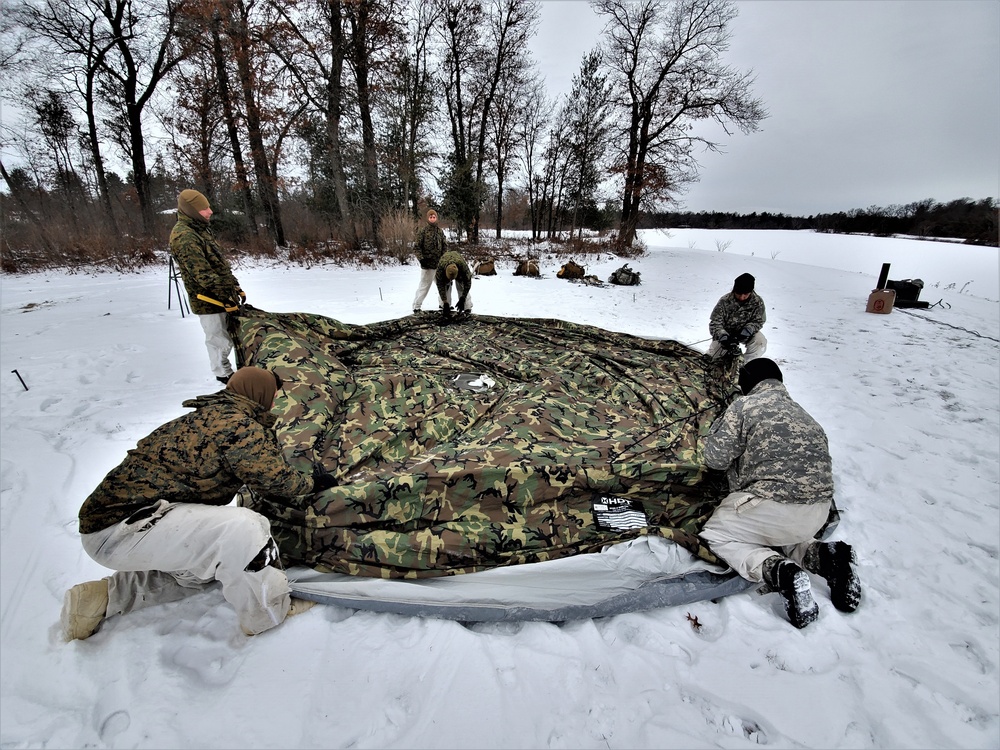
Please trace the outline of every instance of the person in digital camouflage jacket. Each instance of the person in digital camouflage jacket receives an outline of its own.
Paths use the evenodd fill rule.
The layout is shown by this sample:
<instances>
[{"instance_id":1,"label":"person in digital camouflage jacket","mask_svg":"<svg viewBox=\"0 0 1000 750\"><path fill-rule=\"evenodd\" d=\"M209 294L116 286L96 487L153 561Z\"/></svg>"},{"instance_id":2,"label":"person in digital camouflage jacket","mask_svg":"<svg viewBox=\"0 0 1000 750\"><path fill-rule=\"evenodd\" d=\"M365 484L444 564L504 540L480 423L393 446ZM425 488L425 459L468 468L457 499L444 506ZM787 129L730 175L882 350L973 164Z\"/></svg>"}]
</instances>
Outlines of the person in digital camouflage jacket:
<instances>
[{"instance_id":1,"label":"person in digital camouflage jacket","mask_svg":"<svg viewBox=\"0 0 1000 750\"><path fill-rule=\"evenodd\" d=\"M744 396L735 400L713 424L702 445L706 466L728 472L729 491L699 534L714 553L748 581L762 582L782 595L790 622L801 629L817 618L819 609L812 595L808 572L819 574L829 583L833 604L842 611L853 612L860 602L860 583L852 565L855 554L845 542L825 543L815 539L828 520L834 493L832 463L825 431L787 392L779 366L770 359L757 358L740 368L739 384Z\"/></svg>"},{"instance_id":2,"label":"person in digital camouflage jacket","mask_svg":"<svg viewBox=\"0 0 1000 750\"><path fill-rule=\"evenodd\" d=\"M170 253L176 261L188 295L191 309L198 317L205 334L205 341L213 374L224 385L233 371L229 358L234 344L227 329L227 312L235 312L247 299L215 239L209 224L213 212L206 197L197 190L187 189L178 195L178 216L169 238Z\"/></svg>"},{"instance_id":3,"label":"person in digital camouflage jacket","mask_svg":"<svg viewBox=\"0 0 1000 750\"><path fill-rule=\"evenodd\" d=\"M740 344L745 346L744 362L747 362L764 354L768 344L761 330L766 320L766 309L762 298L754 291L755 279L750 273L744 273L735 279L733 290L720 298L711 313L709 327L712 340L707 354L715 359L726 352L736 353Z\"/></svg>"},{"instance_id":4,"label":"person in digital camouflage jacket","mask_svg":"<svg viewBox=\"0 0 1000 750\"><path fill-rule=\"evenodd\" d=\"M67 593L61 618L66 640L89 637L106 618L155 604L177 600L219 580L224 598L237 610L242 629L250 636L280 624L293 604L267 519L250 509L229 505L243 485L266 496L292 498L332 485L330 477L318 469L311 477L292 468L285 460L273 432L274 417L270 413L280 384L273 373L252 366L238 369L223 391L185 401L183 405L194 410L165 424L137 443L120 465L111 470L83 504L78 515L84 550L97 562L116 571L110 577L73 586Z\"/></svg>"}]
</instances>

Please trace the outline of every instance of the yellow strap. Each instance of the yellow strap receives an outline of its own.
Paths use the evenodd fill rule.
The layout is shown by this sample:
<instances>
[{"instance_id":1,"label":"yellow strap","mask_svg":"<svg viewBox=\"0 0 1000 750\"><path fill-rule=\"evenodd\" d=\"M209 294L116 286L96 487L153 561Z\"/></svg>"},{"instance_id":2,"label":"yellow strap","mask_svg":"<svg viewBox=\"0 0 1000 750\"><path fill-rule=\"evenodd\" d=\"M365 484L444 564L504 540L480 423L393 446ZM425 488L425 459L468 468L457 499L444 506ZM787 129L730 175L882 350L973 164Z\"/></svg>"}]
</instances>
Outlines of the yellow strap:
<instances>
[{"instance_id":1,"label":"yellow strap","mask_svg":"<svg viewBox=\"0 0 1000 750\"><path fill-rule=\"evenodd\" d=\"M195 295L199 299L207 302L221 307L227 312L234 312L239 310L239 308L235 306L230 307L219 301L208 297L201 294Z\"/></svg>"}]
</instances>

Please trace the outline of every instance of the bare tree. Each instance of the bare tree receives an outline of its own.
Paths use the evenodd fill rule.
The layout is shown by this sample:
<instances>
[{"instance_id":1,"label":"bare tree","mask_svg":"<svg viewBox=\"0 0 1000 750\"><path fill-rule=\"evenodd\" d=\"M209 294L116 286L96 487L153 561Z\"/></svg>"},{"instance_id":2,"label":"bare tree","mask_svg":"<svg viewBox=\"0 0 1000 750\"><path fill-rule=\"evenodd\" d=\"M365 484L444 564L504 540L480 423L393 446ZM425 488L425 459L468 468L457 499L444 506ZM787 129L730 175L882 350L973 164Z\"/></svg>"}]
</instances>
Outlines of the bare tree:
<instances>
[{"instance_id":1,"label":"bare tree","mask_svg":"<svg viewBox=\"0 0 1000 750\"><path fill-rule=\"evenodd\" d=\"M523 117L519 124L517 135L525 178L525 189L528 199L531 228L533 241L540 239L541 223L542 190L544 175L538 170L545 164L539 152L540 142L549 123L549 113L552 106L545 95L544 87L540 81L536 81L525 93L523 103Z\"/></svg>"},{"instance_id":2,"label":"bare tree","mask_svg":"<svg viewBox=\"0 0 1000 750\"><path fill-rule=\"evenodd\" d=\"M83 111L86 122L86 143L106 223L117 234L117 225L113 211L99 129L98 77L102 72L115 41L97 7L88 3L76 4L47 0L40 3L20 2L12 8L8 21L31 33L35 43L29 47L33 61L31 67L50 81L60 81L78 93L73 102Z\"/></svg>"},{"instance_id":3,"label":"bare tree","mask_svg":"<svg viewBox=\"0 0 1000 750\"><path fill-rule=\"evenodd\" d=\"M278 150L269 153L265 140L265 130L276 126L280 118L277 112L265 112L262 104L274 91L274 81L266 75L267 70L264 60L264 50L270 47L267 39L274 29L265 18L259 28L255 27L254 0L220 0L220 26L230 54L235 63L239 93L241 99L245 130L255 177L259 202L268 230L276 246L285 246L285 238L277 186L278 172L277 168Z\"/></svg>"},{"instance_id":4,"label":"bare tree","mask_svg":"<svg viewBox=\"0 0 1000 750\"><path fill-rule=\"evenodd\" d=\"M116 140L122 147L130 161L133 185L136 191L145 231L151 235L155 231L154 212L150 192L150 176L147 168L144 111L161 83L171 71L188 54L188 48L178 44L177 27L185 0L170 0L162 5L140 0L80 0L76 7L91 9L94 19L102 24L102 38L106 38L109 46L99 68L100 83L99 90L118 115L114 121L124 126Z\"/></svg>"},{"instance_id":5,"label":"bare tree","mask_svg":"<svg viewBox=\"0 0 1000 750\"><path fill-rule=\"evenodd\" d=\"M339 222L345 235L355 240L353 209L350 202L345 155L344 121L350 108L351 93L344 80L345 67L350 56L350 41L345 31L344 3L339 0L308 0L295 4L277 0L273 4L280 21L280 34L271 38L271 51L281 62L307 109L299 134L308 142L310 154L309 164L316 206ZM326 200L326 193L331 193L332 201Z\"/></svg>"},{"instance_id":6,"label":"bare tree","mask_svg":"<svg viewBox=\"0 0 1000 750\"><path fill-rule=\"evenodd\" d=\"M224 144L224 121L216 79L215 64L208 46L202 47L177 69L172 81L178 96L161 119L171 136L176 159L184 174L192 177L192 184L201 188L218 212L219 193L226 187L221 184L230 157Z\"/></svg>"},{"instance_id":7,"label":"bare tree","mask_svg":"<svg viewBox=\"0 0 1000 750\"><path fill-rule=\"evenodd\" d=\"M448 170L443 180L445 208L455 221L460 236L464 233L471 237L477 217L481 198L474 176L477 159L473 146L478 140L478 134L475 130L483 104L481 93L482 69L485 53L480 37L484 16L482 5L478 0L441 0L442 25L438 29L444 44L443 67L443 85L450 125L451 141Z\"/></svg>"},{"instance_id":8,"label":"bare tree","mask_svg":"<svg viewBox=\"0 0 1000 750\"><path fill-rule=\"evenodd\" d=\"M400 10L395 0L356 0L344 6L351 33L351 62L356 84L358 118L361 125L363 193L361 201L366 219L368 240L377 247L381 243L379 230L382 214L386 208L379 171L380 149L377 143L374 121L376 106L383 103L379 93L385 89L390 60L399 56L404 33L396 20Z\"/></svg>"},{"instance_id":9,"label":"bare tree","mask_svg":"<svg viewBox=\"0 0 1000 750\"><path fill-rule=\"evenodd\" d=\"M529 93L535 89L537 82L526 70L523 75L506 76L500 83L494 104L490 111L487 124L489 140L487 147L496 182L496 199L495 230L497 239L501 238L503 221L503 209L506 185L514 166L516 149L519 142L519 135L524 129L524 123L529 114L523 103Z\"/></svg>"},{"instance_id":10,"label":"bare tree","mask_svg":"<svg viewBox=\"0 0 1000 750\"><path fill-rule=\"evenodd\" d=\"M639 0L593 0L594 10L610 19L605 30L604 57L614 88L614 101L621 119L623 148L615 168L623 175L622 211L619 241L628 247L634 242L640 207L671 198L687 182L695 180L697 164L692 154L697 143L711 150L718 150L718 144L693 134L689 127L694 121L711 119L721 124L727 135L732 124L745 133L755 131L767 114L761 102L750 94L753 75L735 70L721 63L721 55L728 49L730 24L738 12L730 0Z\"/></svg>"},{"instance_id":11,"label":"bare tree","mask_svg":"<svg viewBox=\"0 0 1000 750\"><path fill-rule=\"evenodd\" d=\"M211 43L210 49L215 68L218 95L222 110L237 182L237 187L251 232L254 236L258 236L258 227L256 207L252 193L237 122L238 107L230 77L222 39L222 14L219 7L213 7L209 23Z\"/></svg>"},{"instance_id":12,"label":"bare tree","mask_svg":"<svg viewBox=\"0 0 1000 750\"><path fill-rule=\"evenodd\" d=\"M23 213L36 228L40 240L45 250L51 253L55 253L55 246L49 238L43 223L29 205L28 198L15 177L10 174L0 159L0 174L14 199Z\"/></svg>"},{"instance_id":13,"label":"bare tree","mask_svg":"<svg viewBox=\"0 0 1000 750\"><path fill-rule=\"evenodd\" d=\"M549 131L547 143L544 153L545 167L543 181L542 200L546 211L545 226L546 236L550 238L557 236L562 229L563 219L562 199L570 164L568 141L568 118L566 114L567 104L564 102L557 114Z\"/></svg>"},{"instance_id":14,"label":"bare tree","mask_svg":"<svg viewBox=\"0 0 1000 750\"><path fill-rule=\"evenodd\" d=\"M393 63L392 71L386 83L386 132L384 140L390 167L394 171L402 201L407 204L412 215L418 217L423 182L422 177L432 151L428 143L428 129L435 109L430 64L430 33L440 20L440 6L418 1L409 5L413 13L409 18L404 47Z\"/></svg>"},{"instance_id":15,"label":"bare tree","mask_svg":"<svg viewBox=\"0 0 1000 750\"><path fill-rule=\"evenodd\" d=\"M493 0L489 14L488 65L484 71L486 77L480 89L482 102L479 108L478 139L476 146L476 167L474 184L477 197L482 195L486 154L486 141L488 130L488 119L495 114L494 109L502 90L509 92L517 88L528 67L528 42L535 32L539 13L538 3L534 0ZM476 206L470 241L478 242L481 199Z\"/></svg>"}]
</instances>

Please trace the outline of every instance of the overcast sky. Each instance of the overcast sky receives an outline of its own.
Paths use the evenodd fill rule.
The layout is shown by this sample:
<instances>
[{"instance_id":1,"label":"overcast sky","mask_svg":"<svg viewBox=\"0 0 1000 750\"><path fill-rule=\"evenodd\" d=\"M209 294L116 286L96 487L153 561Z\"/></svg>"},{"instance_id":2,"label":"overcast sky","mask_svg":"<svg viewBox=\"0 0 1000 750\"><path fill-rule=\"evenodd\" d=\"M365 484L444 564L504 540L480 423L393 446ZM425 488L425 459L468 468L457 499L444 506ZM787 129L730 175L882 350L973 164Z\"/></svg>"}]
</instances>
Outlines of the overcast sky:
<instances>
[{"instance_id":1,"label":"overcast sky","mask_svg":"<svg viewBox=\"0 0 1000 750\"><path fill-rule=\"evenodd\" d=\"M977 199L1000 196L1000 3L996 0L739 0L726 64L757 75L753 90L770 114L756 134L727 136L718 128L711 136L723 143L725 153L701 155L701 179L682 199L684 209L695 211L769 212L802 215L907 203L930 197L940 202L966 197ZM550 95L568 92L583 55L599 42L603 22L584 0L542 0L541 28L532 45Z\"/></svg>"}]
</instances>

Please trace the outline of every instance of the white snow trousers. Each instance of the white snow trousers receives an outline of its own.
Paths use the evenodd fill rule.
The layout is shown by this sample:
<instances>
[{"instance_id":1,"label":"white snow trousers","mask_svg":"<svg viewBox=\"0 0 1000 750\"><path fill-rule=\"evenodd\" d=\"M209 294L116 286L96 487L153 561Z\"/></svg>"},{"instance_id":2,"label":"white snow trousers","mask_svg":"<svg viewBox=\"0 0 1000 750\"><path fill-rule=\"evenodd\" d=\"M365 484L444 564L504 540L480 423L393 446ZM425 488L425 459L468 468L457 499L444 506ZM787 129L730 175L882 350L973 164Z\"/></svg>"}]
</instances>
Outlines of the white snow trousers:
<instances>
[{"instance_id":1,"label":"white snow trousers","mask_svg":"<svg viewBox=\"0 0 1000 750\"><path fill-rule=\"evenodd\" d=\"M699 535L709 546L712 552L727 563L743 578L755 582L762 582L762 568L765 561L778 552L802 566L805 553L828 518L830 507L830 501L808 504L783 503L757 497L747 492L733 492L722 500Z\"/></svg>"},{"instance_id":2,"label":"white snow trousers","mask_svg":"<svg viewBox=\"0 0 1000 750\"><path fill-rule=\"evenodd\" d=\"M746 344L746 350L744 354L744 363L760 357L766 352L767 344L767 340L759 330ZM715 358L721 355L722 349L721 345L717 340L713 339L707 352L708 356Z\"/></svg>"},{"instance_id":3,"label":"white snow trousers","mask_svg":"<svg viewBox=\"0 0 1000 750\"><path fill-rule=\"evenodd\" d=\"M416 311L420 310L423 303L432 286L435 284L436 273L436 269L427 269L421 268L421 275L420 280L413 302L412 309ZM444 305L444 300L439 300L439 308Z\"/></svg>"},{"instance_id":4,"label":"white snow trousers","mask_svg":"<svg viewBox=\"0 0 1000 750\"><path fill-rule=\"evenodd\" d=\"M197 315L200 321L205 334L205 340L212 372L217 377L227 377L233 374L233 369L229 360L229 356L233 349L233 342L227 329L227 312Z\"/></svg>"},{"instance_id":5,"label":"white snow trousers","mask_svg":"<svg viewBox=\"0 0 1000 750\"><path fill-rule=\"evenodd\" d=\"M269 564L261 566L259 554L266 548L274 549L267 519L258 513L243 507L177 503L161 500L151 507L151 514L131 523L129 519L95 533L82 535L83 548L98 563L116 571L109 579L109 600L107 616L122 614L156 604L175 601L197 592L216 581L221 582L223 597L236 609L243 632L252 635L273 628L284 620L290 605L290 588L284 571Z\"/></svg>"}]
</instances>

